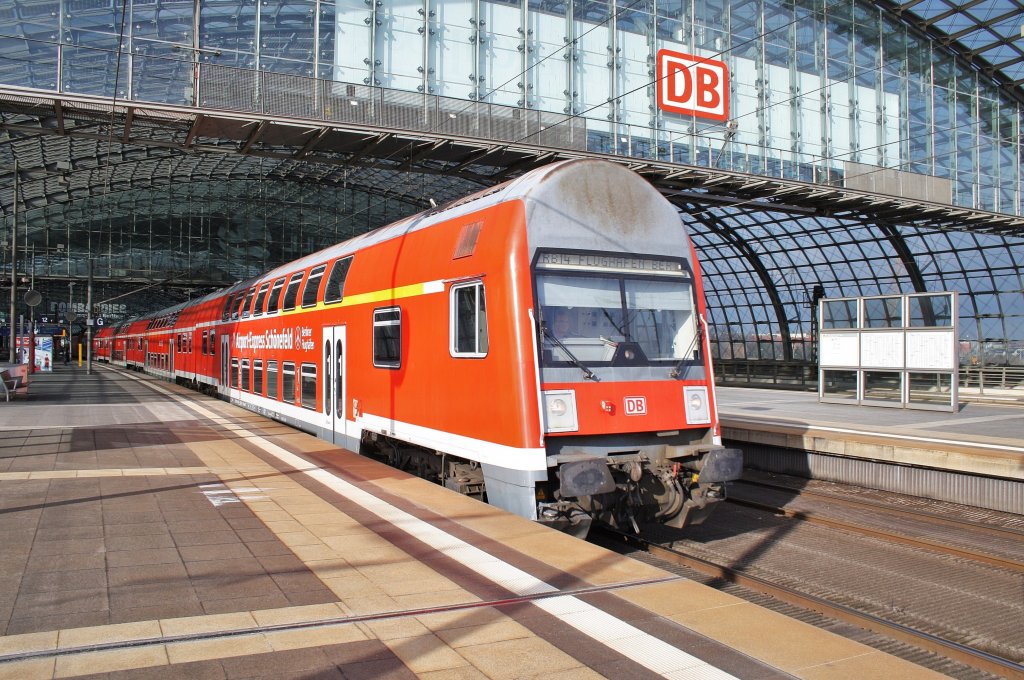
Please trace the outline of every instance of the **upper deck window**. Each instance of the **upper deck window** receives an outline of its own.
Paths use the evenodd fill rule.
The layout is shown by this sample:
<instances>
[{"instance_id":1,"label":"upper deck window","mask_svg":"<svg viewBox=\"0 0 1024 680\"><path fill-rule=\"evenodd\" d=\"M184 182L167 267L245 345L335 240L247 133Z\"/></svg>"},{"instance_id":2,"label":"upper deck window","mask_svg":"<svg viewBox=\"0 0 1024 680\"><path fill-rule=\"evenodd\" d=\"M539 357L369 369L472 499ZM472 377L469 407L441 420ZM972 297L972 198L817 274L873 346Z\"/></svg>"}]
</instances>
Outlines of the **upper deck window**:
<instances>
[{"instance_id":1,"label":"upper deck window","mask_svg":"<svg viewBox=\"0 0 1024 680\"><path fill-rule=\"evenodd\" d=\"M230 319L234 303L236 298L234 294L230 294L226 296L222 313L221 321L227 321Z\"/></svg>"},{"instance_id":2,"label":"upper deck window","mask_svg":"<svg viewBox=\"0 0 1024 680\"><path fill-rule=\"evenodd\" d=\"M324 298L324 303L334 303L339 302L343 299L345 282L353 258L351 256L337 260L334 264L325 287Z\"/></svg>"},{"instance_id":3,"label":"upper deck window","mask_svg":"<svg viewBox=\"0 0 1024 680\"><path fill-rule=\"evenodd\" d=\"M259 316L263 314L264 310L264 304L270 283L264 283L260 288L255 300L253 311L253 316Z\"/></svg>"},{"instance_id":4,"label":"upper deck window","mask_svg":"<svg viewBox=\"0 0 1024 680\"><path fill-rule=\"evenodd\" d=\"M240 313L241 318L248 318L251 313L251 303L256 290L256 287L251 287L247 293L241 306Z\"/></svg>"},{"instance_id":5,"label":"upper deck window","mask_svg":"<svg viewBox=\"0 0 1024 680\"><path fill-rule=\"evenodd\" d=\"M283 290L284 282L284 278L281 278L274 282L273 287L270 292L266 313L270 314L278 311L280 302L281 294Z\"/></svg>"},{"instance_id":6,"label":"upper deck window","mask_svg":"<svg viewBox=\"0 0 1024 680\"><path fill-rule=\"evenodd\" d=\"M326 265L321 265L311 270L303 291L302 300L302 307L311 307L317 305L320 284L326 269Z\"/></svg>"},{"instance_id":7,"label":"upper deck window","mask_svg":"<svg viewBox=\"0 0 1024 680\"><path fill-rule=\"evenodd\" d=\"M297 298L299 286L304 274L302 271L292 275L289 281L285 292L282 307L282 311L294 310Z\"/></svg>"}]
</instances>

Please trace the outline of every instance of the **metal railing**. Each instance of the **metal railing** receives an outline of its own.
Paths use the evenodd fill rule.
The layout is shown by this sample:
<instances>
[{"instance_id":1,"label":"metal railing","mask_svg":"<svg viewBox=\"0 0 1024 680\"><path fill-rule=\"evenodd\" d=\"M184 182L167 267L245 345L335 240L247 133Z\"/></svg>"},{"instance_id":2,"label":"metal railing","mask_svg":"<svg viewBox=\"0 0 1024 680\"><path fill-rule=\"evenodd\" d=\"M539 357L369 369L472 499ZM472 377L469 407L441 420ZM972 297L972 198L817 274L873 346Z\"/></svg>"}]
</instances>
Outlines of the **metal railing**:
<instances>
[{"instance_id":1,"label":"metal railing","mask_svg":"<svg viewBox=\"0 0 1024 680\"><path fill-rule=\"evenodd\" d=\"M716 359L714 363L716 383L723 386L764 387L813 391L818 389L817 366L806 362L731 360ZM960 396L981 396L999 391L999 396L1013 398L1024 402L1024 366L970 366L962 365L959 369L959 387L968 393Z\"/></svg>"}]
</instances>

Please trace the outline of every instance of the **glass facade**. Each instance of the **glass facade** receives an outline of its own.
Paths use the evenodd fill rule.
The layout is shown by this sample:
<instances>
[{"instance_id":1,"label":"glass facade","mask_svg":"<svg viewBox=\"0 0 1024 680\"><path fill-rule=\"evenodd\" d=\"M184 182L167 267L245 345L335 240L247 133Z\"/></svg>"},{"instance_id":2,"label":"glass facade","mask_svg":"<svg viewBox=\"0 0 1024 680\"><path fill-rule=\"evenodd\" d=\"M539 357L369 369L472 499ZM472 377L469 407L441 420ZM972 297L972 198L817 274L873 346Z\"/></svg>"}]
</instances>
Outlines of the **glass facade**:
<instances>
[{"instance_id":1,"label":"glass facade","mask_svg":"<svg viewBox=\"0 0 1024 680\"><path fill-rule=\"evenodd\" d=\"M407 112L431 98L419 129L541 143L840 186L892 189L891 182L924 187L930 200L1003 213L1022 214L1021 103L947 49L871 3L859 0L428 0L174 0L103 3L86 0L0 0L0 84L183 106L212 106L359 122L379 102L404 102ZM1024 242L1020 238L918 229L794 214L697 206L685 215L705 269L715 353L722 360L813 361L812 292L819 285L827 296L950 290L960 292L964 364L1024 364ZM234 280L409 213L415 206L380 189L394 177L368 171L355 189L337 174L310 173L310 180L332 182L315 190L278 180L272 163L210 161L202 174L216 184L182 183L173 159L134 166L154 179L152 188L111 191L25 212L39 226L36 272L81 277L84 263L69 256L75 246L106 250L107 273L226 267L209 278ZM729 69L729 116L721 121L662 111L658 106L658 52L662 48L723 61ZM470 189L431 178L435 196ZM410 121L396 113L374 123L401 128Z\"/></svg>"},{"instance_id":2,"label":"glass facade","mask_svg":"<svg viewBox=\"0 0 1024 680\"><path fill-rule=\"evenodd\" d=\"M585 120L587 149L817 182L848 183L883 168L948 180L942 188L957 205L1015 214L1021 211L1020 105L944 49L871 4L857 0L612 0L428 0L408 4L392 0L222 0L109 3L75 0L0 1L0 82L21 86L175 104L224 103L212 84L204 98L200 73L241 68L230 77L239 98L254 96L253 89L274 87L274 79L254 79L243 71L312 78L576 116ZM715 121L658 110L656 53L663 48L724 61L730 72L728 121Z\"/></svg>"}]
</instances>

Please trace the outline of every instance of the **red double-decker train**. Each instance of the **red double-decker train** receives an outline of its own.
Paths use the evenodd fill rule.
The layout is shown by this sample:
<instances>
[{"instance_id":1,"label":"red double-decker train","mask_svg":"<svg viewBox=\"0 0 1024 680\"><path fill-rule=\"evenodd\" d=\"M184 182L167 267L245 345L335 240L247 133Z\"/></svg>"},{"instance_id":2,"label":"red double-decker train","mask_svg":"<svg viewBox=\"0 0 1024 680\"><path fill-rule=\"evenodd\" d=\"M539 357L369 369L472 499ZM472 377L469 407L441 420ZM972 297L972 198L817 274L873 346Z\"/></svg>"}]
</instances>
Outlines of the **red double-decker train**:
<instances>
[{"instance_id":1,"label":"red double-decker train","mask_svg":"<svg viewBox=\"0 0 1024 680\"><path fill-rule=\"evenodd\" d=\"M588 158L549 165L511 181L346 241L205 297L103 329L94 340L94 357L209 391L239 405L477 497L515 513L582 534L593 518L625 529L656 521L677 527L700 522L742 470L742 453L721 445L700 273L692 245L674 207L641 177L618 165Z\"/></svg>"}]
</instances>

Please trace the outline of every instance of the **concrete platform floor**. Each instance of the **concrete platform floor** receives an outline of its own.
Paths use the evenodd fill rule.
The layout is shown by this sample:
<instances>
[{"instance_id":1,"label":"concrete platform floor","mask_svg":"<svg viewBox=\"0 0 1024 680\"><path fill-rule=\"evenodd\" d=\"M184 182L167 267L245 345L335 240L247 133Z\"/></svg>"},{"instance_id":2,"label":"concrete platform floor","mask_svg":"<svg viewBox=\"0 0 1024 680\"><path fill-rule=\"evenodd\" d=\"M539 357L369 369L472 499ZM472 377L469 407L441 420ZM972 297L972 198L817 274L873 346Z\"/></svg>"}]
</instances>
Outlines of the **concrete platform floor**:
<instances>
[{"instance_id":1,"label":"concrete platform floor","mask_svg":"<svg viewBox=\"0 0 1024 680\"><path fill-rule=\"evenodd\" d=\"M29 397L0 406L0 678L102 677L225 678L848 678L936 677L922 668L654 568L571 538L384 466L233 406L134 374L62 366L32 382Z\"/></svg>"}]
</instances>

